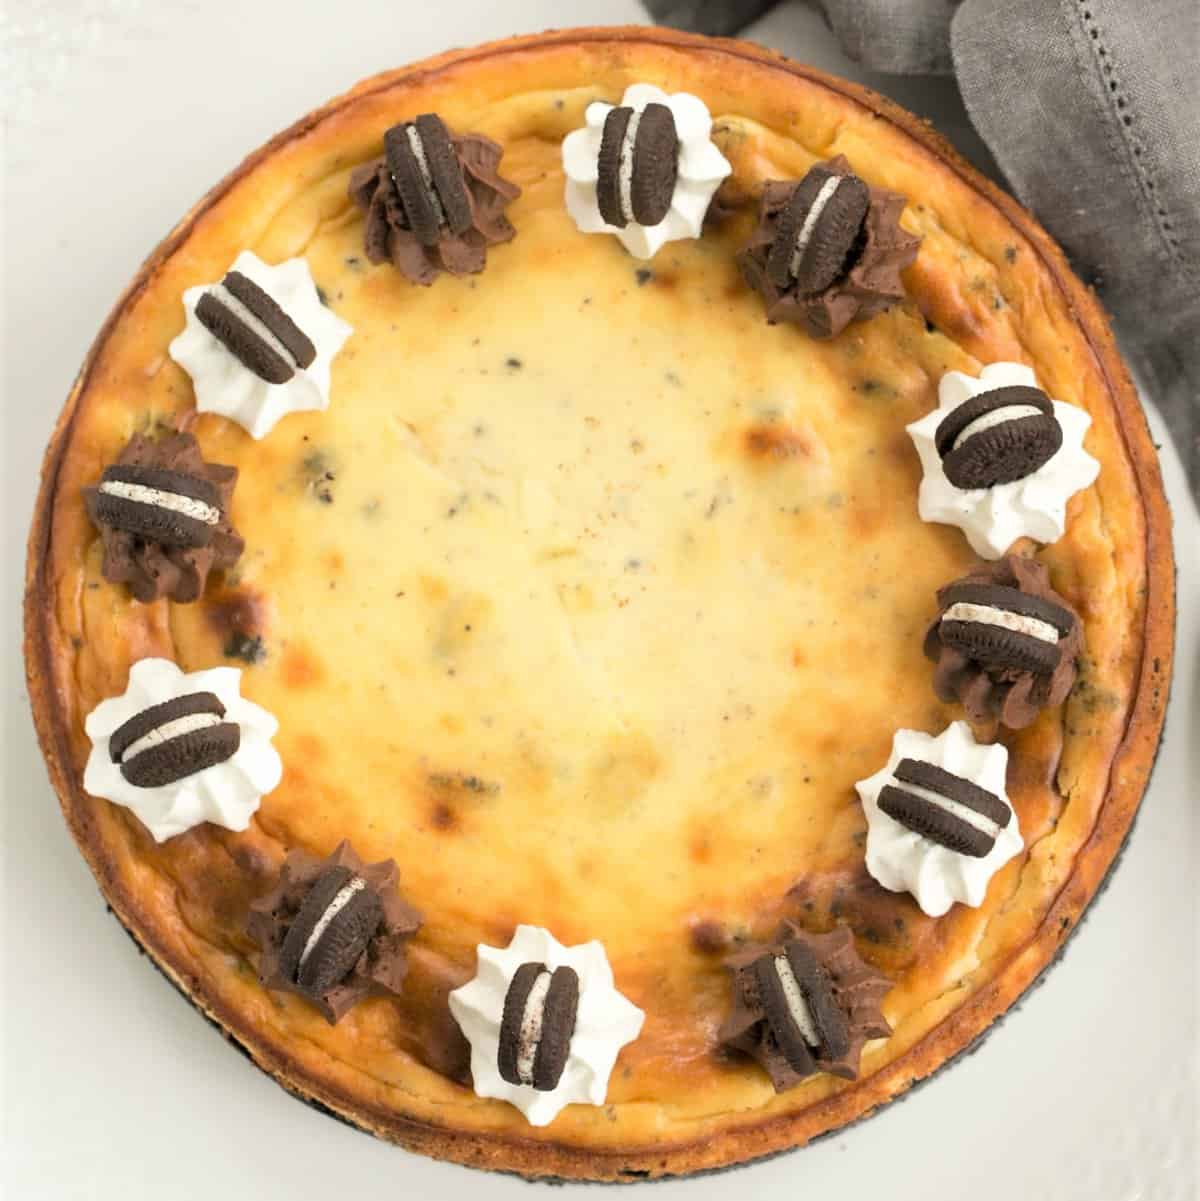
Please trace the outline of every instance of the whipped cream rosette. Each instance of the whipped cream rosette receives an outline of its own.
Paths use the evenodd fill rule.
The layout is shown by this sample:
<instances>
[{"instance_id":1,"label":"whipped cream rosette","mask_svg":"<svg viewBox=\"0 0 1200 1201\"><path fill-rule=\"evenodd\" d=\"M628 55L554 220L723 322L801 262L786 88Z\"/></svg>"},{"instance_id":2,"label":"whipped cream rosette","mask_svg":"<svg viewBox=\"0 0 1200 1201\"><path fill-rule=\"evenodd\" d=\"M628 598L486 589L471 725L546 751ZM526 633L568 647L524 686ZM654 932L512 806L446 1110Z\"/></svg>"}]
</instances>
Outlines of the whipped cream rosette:
<instances>
[{"instance_id":1,"label":"whipped cream rosette","mask_svg":"<svg viewBox=\"0 0 1200 1201\"><path fill-rule=\"evenodd\" d=\"M628 86L618 107L597 101L587 107L584 127L570 133L562 144L562 160L566 179L565 206L582 233L612 233L635 258L650 259L669 241L698 237L714 193L733 168L711 139L712 120L707 108L699 98L684 92L670 95L649 83Z\"/></svg>"},{"instance_id":2,"label":"whipped cream rosette","mask_svg":"<svg viewBox=\"0 0 1200 1201\"><path fill-rule=\"evenodd\" d=\"M471 1046L471 1071L476 1094L509 1102L519 1108L531 1125L546 1126L566 1105L576 1102L598 1105L605 1103L609 1079L620 1049L639 1035L645 1015L616 989L604 948L597 940L566 948L543 928L520 925L506 949L479 944L477 973L473 980L449 994L450 1010Z\"/></svg>"},{"instance_id":3,"label":"whipped cream rosette","mask_svg":"<svg viewBox=\"0 0 1200 1201\"><path fill-rule=\"evenodd\" d=\"M856 784L868 824L865 864L872 877L891 892L909 891L926 915L942 916L956 901L976 908L983 903L992 875L1024 848L1016 815L1008 800L1005 786L1008 752L1002 744L977 744L968 724L959 720L936 737L904 728L895 733L890 757L884 769Z\"/></svg>"},{"instance_id":4,"label":"whipped cream rosette","mask_svg":"<svg viewBox=\"0 0 1200 1201\"><path fill-rule=\"evenodd\" d=\"M87 792L131 809L159 843L207 821L237 832L246 829L263 796L276 788L282 776L282 761L270 742L279 725L269 712L240 696L240 670L229 666L184 674L174 662L160 658L145 658L132 665L124 694L100 702L86 718L85 731L93 743L82 781Z\"/></svg>"},{"instance_id":5,"label":"whipped cream rosette","mask_svg":"<svg viewBox=\"0 0 1200 1201\"><path fill-rule=\"evenodd\" d=\"M329 406L331 363L354 330L321 301L306 261L298 257L270 267L249 250L240 253L222 280L185 290L186 328L170 343L169 354L191 375L199 411L217 413L238 422L257 440L267 435L281 418L291 413L325 409Z\"/></svg>"},{"instance_id":6,"label":"whipped cream rosette","mask_svg":"<svg viewBox=\"0 0 1200 1201\"><path fill-rule=\"evenodd\" d=\"M1033 370L1021 364L1000 362L983 367L978 379L954 370L941 377L938 408L906 427L919 454L924 475L917 504L922 520L957 525L964 531L973 550L988 560L1000 558L1018 538L1028 537L1042 543L1053 543L1064 533L1066 505L1072 495L1094 483L1100 465L1082 446L1092 418L1080 408L1048 398L1037 387ZM960 486L971 479L988 480L998 474L1000 481L982 486ZM962 460L966 469L954 483L950 476ZM988 463L998 467L989 477Z\"/></svg>"}]
</instances>

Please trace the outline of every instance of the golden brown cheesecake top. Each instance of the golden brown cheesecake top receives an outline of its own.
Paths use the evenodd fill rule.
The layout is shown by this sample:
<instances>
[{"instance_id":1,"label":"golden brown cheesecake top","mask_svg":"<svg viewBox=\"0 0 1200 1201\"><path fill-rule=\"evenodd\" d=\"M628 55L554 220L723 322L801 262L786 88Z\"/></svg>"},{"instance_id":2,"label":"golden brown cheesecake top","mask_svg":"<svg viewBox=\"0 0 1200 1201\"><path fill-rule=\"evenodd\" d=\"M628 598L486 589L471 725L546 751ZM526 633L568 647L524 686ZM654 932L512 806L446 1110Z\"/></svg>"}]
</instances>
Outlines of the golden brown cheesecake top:
<instances>
[{"instance_id":1,"label":"golden brown cheesecake top","mask_svg":"<svg viewBox=\"0 0 1200 1201\"><path fill-rule=\"evenodd\" d=\"M521 1140L519 1151L456 1154L536 1170L615 1171L570 1156L657 1152L765 1124L841 1097L784 1142L856 1113L852 1084L817 1074L780 1095L754 1061L716 1051L731 1004L722 957L750 939L769 939L782 917L818 934L841 923L894 986L882 1006L894 1033L866 1044L865 1107L918 1074L903 1058L958 1016L1016 994L1046 955L1043 932L1104 812L1114 760L1137 703L1145 648L1148 536L1140 473L1114 380L1042 234L894 121L824 82L755 53L700 46L670 35L547 39L370 82L281 138L196 210L126 300L91 361L57 449L44 556L37 566L45 600L44 659L70 817L121 916L197 999L295 1085L401 1139L431 1128ZM1086 447L1103 465L1098 482L1069 503L1067 534L1036 555L1083 622L1081 678L1063 707L1004 738L1009 791L1027 848L994 879L978 910L959 905L940 920L865 872L863 816L853 783L882 767L897 727L938 733L961 709L937 699L924 632L937 613L936 591L978 564L959 530L922 522L916 514L919 467L904 426L933 408L939 378L1004 358L1033 366L1040 384L1093 418ZM126 811L78 793L84 716L123 687L131 662L162 654L187 669L243 666L242 693L275 714L285 774L243 835L203 826L158 846ZM606 1106L569 1107L544 1132L528 1128L515 1108L475 1098L445 994L472 975L476 943L505 944L518 922L548 927L564 944L599 939L622 992L647 1013L643 1034L620 1055ZM754 228L754 200L765 184L842 154L867 183L908 197L901 225L923 239L905 279L909 301L824 343L766 321L733 256ZM166 354L183 323L182 290L219 278L244 248L272 263L303 255L330 306L355 332L335 362L329 411L290 415L261 441L194 406L189 378ZM564 210L559 147L590 101L650 81L704 99L733 170L728 196L735 204L701 239L671 243L647 264L631 259L613 237L581 235ZM302 997L263 989L248 905L272 887L290 850L328 856L345 838L366 862L395 859L403 898L422 912L401 1000L372 997L332 1026ZM238 467L232 517L246 551L194 604L140 603L100 576L102 550L80 497L132 435L181 420L196 434L207 460ZM363 217L347 192L351 171L379 154L384 129L426 110L503 147L501 173L522 189L507 211L517 237L490 248L483 273L417 287L363 253ZM736 1149L683 1155L677 1167L771 1148L749 1132ZM960 1046L981 1024L977 1015L945 1039ZM1095 886L1092 869L1060 934Z\"/></svg>"}]
</instances>

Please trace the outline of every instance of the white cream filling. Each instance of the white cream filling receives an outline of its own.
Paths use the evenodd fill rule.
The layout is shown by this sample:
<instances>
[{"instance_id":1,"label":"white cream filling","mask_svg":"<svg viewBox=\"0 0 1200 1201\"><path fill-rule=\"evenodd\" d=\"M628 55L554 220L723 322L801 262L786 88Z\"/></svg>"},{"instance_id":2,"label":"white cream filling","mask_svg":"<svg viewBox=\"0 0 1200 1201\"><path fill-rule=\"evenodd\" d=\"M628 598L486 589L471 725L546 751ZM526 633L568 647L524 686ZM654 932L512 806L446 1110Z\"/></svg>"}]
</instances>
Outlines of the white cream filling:
<instances>
[{"instance_id":1,"label":"white cream filling","mask_svg":"<svg viewBox=\"0 0 1200 1201\"><path fill-rule=\"evenodd\" d=\"M222 282L215 285L210 289L212 295L254 333L265 342L295 371L300 368L296 359L283 343L248 307L228 290Z\"/></svg>"},{"instance_id":2,"label":"white cream filling","mask_svg":"<svg viewBox=\"0 0 1200 1201\"><path fill-rule=\"evenodd\" d=\"M362 878L355 876L340 889L312 929L303 949L297 967L298 971L302 968L327 928L337 915L366 884Z\"/></svg>"},{"instance_id":3,"label":"white cream filling","mask_svg":"<svg viewBox=\"0 0 1200 1201\"><path fill-rule=\"evenodd\" d=\"M139 484L121 481L105 481L100 484L99 491L104 494L168 510L209 525L216 525L220 519L220 511L202 500Z\"/></svg>"},{"instance_id":4,"label":"white cream filling","mask_svg":"<svg viewBox=\"0 0 1200 1201\"><path fill-rule=\"evenodd\" d=\"M637 132L641 118L641 113L635 110L631 115L626 127L618 161L618 197L621 212L626 221L633 221L632 188L634 154Z\"/></svg>"},{"instance_id":5,"label":"white cream filling","mask_svg":"<svg viewBox=\"0 0 1200 1201\"><path fill-rule=\"evenodd\" d=\"M1048 622L1029 616L1017 614L996 607L960 602L952 605L944 612L941 621L971 622L1000 627L1036 638L1056 645L1060 638L1058 630Z\"/></svg>"},{"instance_id":6,"label":"white cream filling","mask_svg":"<svg viewBox=\"0 0 1200 1201\"><path fill-rule=\"evenodd\" d=\"M439 226L444 225L446 221L444 210L434 184L432 175L420 135L415 125L410 124L406 129L406 134L434 209L437 221Z\"/></svg>"},{"instance_id":7,"label":"white cream filling","mask_svg":"<svg viewBox=\"0 0 1200 1201\"><path fill-rule=\"evenodd\" d=\"M126 748L121 757L121 763L127 763L135 757L145 751L161 745L174 738L221 723L224 719L216 714L207 712L186 715L167 722L137 739Z\"/></svg>"},{"instance_id":8,"label":"white cream filling","mask_svg":"<svg viewBox=\"0 0 1200 1201\"><path fill-rule=\"evenodd\" d=\"M1003 407L984 414L967 425L954 440L950 450L956 450L970 438L991 428L1009 421L1021 418L1043 415L1040 409L1030 405L1013 405Z\"/></svg>"},{"instance_id":9,"label":"white cream filling","mask_svg":"<svg viewBox=\"0 0 1200 1201\"><path fill-rule=\"evenodd\" d=\"M789 962L785 955L777 955L774 959L774 966L783 989L789 1013L809 1047L819 1050L820 1040L808 1006Z\"/></svg>"},{"instance_id":10,"label":"white cream filling","mask_svg":"<svg viewBox=\"0 0 1200 1201\"><path fill-rule=\"evenodd\" d=\"M517 1073L522 1083L529 1085L533 1083L534 1064L542 1033L546 998L552 981L552 973L544 970L533 983L525 1003L518 1038Z\"/></svg>"},{"instance_id":11,"label":"white cream filling","mask_svg":"<svg viewBox=\"0 0 1200 1201\"><path fill-rule=\"evenodd\" d=\"M844 177L833 175L824 182L813 202L798 233L789 269L793 277L798 276L803 255L818 221L824 209L830 201Z\"/></svg>"},{"instance_id":12,"label":"white cream filling","mask_svg":"<svg viewBox=\"0 0 1200 1201\"><path fill-rule=\"evenodd\" d=\"M900 781L893 778L891 782L898 788L930 803L975 829L993 838L997 838L1003 827L986 816L957 801L953 800L921 786Z\"/></svg>"}]
</instances>

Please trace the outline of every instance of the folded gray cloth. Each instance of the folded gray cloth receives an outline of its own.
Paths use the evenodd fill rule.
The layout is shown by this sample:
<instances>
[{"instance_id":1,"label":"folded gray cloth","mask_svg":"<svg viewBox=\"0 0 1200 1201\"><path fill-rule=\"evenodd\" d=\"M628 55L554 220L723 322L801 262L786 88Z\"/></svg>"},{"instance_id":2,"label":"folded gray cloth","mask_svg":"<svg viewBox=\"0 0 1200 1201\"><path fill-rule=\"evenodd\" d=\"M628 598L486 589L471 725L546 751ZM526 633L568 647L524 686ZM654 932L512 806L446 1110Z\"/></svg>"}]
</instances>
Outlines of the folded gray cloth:
<instances>
[{"instance_id":1,"label":"folded gray cloth","mask_svg":"<svg viewBox=\"0 0 1200 1201\"><path fill-rule=\"evenodd\" d=\"M1182 455L1195 497L1200 501L1200 70L1200 4L1195 0L1157 0L1151 5L1122 0L847 0L816 0L847 55L875 70L899 74L954 73L972 122L1017 194L1066 249L1080 275L1095 286L1114 317L1123 348L1160 408ZM760 0L645 1L656 20L709 33L733 33L773 6Z\"/></svg>"}]
</instances>

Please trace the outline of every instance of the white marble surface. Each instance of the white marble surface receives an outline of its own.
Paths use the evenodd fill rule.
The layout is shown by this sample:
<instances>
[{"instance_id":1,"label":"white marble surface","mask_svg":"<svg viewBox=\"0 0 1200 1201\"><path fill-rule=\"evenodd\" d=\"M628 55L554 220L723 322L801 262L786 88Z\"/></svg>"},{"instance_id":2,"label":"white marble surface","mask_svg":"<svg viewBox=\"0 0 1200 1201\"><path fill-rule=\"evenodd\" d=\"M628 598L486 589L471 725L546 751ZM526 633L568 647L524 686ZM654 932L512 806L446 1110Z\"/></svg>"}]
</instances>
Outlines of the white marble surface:
<instances>
[{"instance_id":1,"label":"white marble surface","mask_svg":"<svg viewBox=\"0 0 1200 1201\"><path fill-rule=\"evenodd\" d=\"M18 658L20 566L40 453L87 344L145 253L208 186L277 129L366 74L458 44L555 25L641 20L635 0L396 3L298 0L12 0L5 12L4 364L3 817L3 1195L22 1201L372 1198L386 1196L493 1201L537 1195L542 1189L421 1159L367 1138L293 1102L222 1040L135 951L106 909L60 817L34 742ZM1174 454L1163 451L1180 552L1180 643L1174 695L1159 767L1125 858L1060 964L978 1052L882 1115L801 1152L729 1175L652 1186L654 1198L885 1196L890 1201L937 1201L969 1195L976 1201L1188 1201L1195 1196L1197 784L1200 774L1197 695L1200 531ZM791 3L761 22L756 35L799 58L869 81L929 117L973 159L987 164L948 83L871 77L843 61L817 16Z\"/></svg>"}]
</instances>

